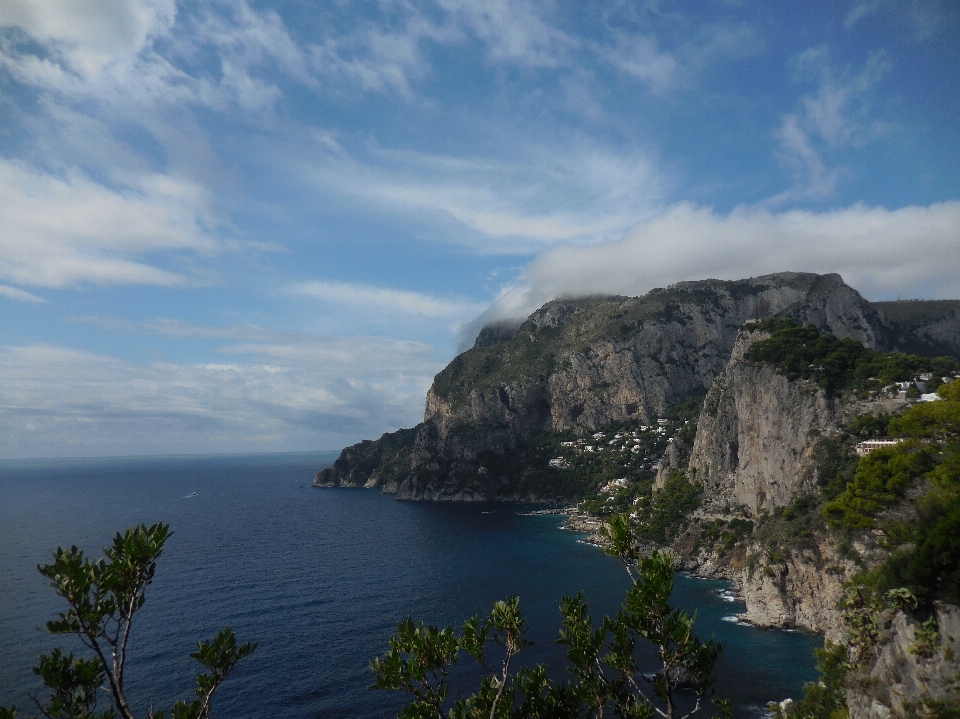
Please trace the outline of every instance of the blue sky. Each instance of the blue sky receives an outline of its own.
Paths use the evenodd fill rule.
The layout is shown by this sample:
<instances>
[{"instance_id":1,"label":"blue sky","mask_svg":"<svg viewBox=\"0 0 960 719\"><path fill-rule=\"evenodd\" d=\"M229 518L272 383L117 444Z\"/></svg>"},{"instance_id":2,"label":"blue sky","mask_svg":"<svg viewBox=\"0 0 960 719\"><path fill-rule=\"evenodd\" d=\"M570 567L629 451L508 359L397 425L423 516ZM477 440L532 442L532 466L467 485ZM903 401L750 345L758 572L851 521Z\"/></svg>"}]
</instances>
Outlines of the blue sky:
<instances>
[{"instance_id":1,"label":"blue sky","mask_svg":"<svg viewBox=\"0 0 960 719\"><path fill-rule=\"evenodd\" d=\"M598 292L637 294L684 279L744 277L784 270L839 272L870 299L960 297L960 7L931 0L778 3L725 0L694 2L526 2L518 0L179 2L173 0L6 0L0 4L0 458L26 457L331 449L420 421L428 383L488 319L523 316L553 297Z\"/></svg>"}]
</instances>

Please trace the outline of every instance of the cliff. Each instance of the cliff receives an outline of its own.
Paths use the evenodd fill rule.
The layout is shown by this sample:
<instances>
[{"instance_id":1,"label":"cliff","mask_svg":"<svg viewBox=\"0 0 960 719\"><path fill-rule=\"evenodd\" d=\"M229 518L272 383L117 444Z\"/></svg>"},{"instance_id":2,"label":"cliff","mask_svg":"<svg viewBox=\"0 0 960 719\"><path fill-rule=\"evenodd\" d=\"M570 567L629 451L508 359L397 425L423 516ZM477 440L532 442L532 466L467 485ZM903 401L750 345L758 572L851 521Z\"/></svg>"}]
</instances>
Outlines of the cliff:
<instances>
[{"instance_id":1,"label":"cliff","mask_svg":"<svg viewBox=\"0 0 960 719\"><path fill-rule=\"evenodd\" d=\"M812 466L812 435L836 430L841 414L839 404L827 397L825 392L802 382L790 382L769 365L744 361L744 355L753 342L768 337L768 333L745 331L739 336L728 365L713 384L705 400L688 469L690 481L703 485L706 494L714 505L743 505L752 513L787 505L796 497L815 488Z\"/></svg>"},{"instance_id":2,"label":"cliff","mask_svg":"<svg viewBox=\"0 0 960 719\"><path fill-rule=\"evenodd\" d=\"M410 469L410 454L416 438L417 429L402 429L392 433L385 433L376 441L366 440L344 449L331 467L319 473L314 482L315 487L374 487L394 482L400 477L406 476Z\"/></svg>"},{"instance_id":3,"label":"cliff","mask_svg":"<svg viewBox=\"0 0 960 719\"><path fill-rule=\"evenodd\" d=\"M960 607L938 602L930 622L921 622L902 612L887 612L881 617L878 640L868 662L858 670L847 692L848 719L889 719L893 717L955 717L960 701Z\"/></svg>"},{"instance_id":4,"label":"cliff","mask_svg":"<svg viewBox=\"0 0 960 719\"><path fill-rule=\"evenodd\" d=\"M703 500L683 538L673 546L685 556L687 568L705 575L723 575L736 581L747 609L739 618L758 626L798 628L822 634L833 643L850 643L848 669L839 676L849 719L952 716L960 701L960 607L944 601L933 601L933 612L913 604L914 614L890 606L889 588L910 585L919 596L956 596L955 530L958 483L955 460L960 416L952 408L960 392L946 393L952 400L927 408L881 392L828 392L829 383L787 377L783 366L751 359L751 347L771 335L748 324L742 329L725 370L718 376L704 402L686 475L704 488ZM825 519L825 501L842 496L837 480L851 493L852 477L824 447L839 449L839 462L854 470L858 463L850 454L850 427L870 425L872 416L885 427L886 418L907 412L901 431L909 432L911 416L918 417L925 429L914 429L914 436L927 442L905 451L904 459L926 451L929 464L915 464L896 492L889 480L868 480L853 493L850 508L874 507L857 522L830 526ZM702 542L702 536L723 536L723 528L750 521L750 529L739 543ZM874 599L850 611L851 579ZM869 486L882 487L883 497L870 494ZM868 357L867 366L878 368L876 358ZM924 522L939 522L941 529L926 527ZM916 554L934 546L933 554ZM948 535L955 540L930 539Z\"/></svg>"},{"instance_id":5,"label":"cliff","mask_svg":"<svg viewBox=\"0 0 960 719\"><path fill-rule=\"evenodd\" d=\"M886 348L892 336L880 313L837 275L784 273L745 280L685 282L638 297L599 297L551 301L518 326L501 325L483 329L474 347L455 358L436 378L428 393L423 423L417 427L407 466L394 457L390 468L379 469L375 463L352 461L352 456L373 456L380 450L348 448L336 465L318 474L316 486L376 486L403 499L493 499L504 494L506 478L490 475L484 456L504 454L544 433L569 432L581 437L611 425L629 422L650 423L665 415L671 406L708 389L730 360L740 325L749 320L774 316L789 317L872 347ZM550 487L543 487L543 496L551 496Z\"/></svg>"}]
</instances>

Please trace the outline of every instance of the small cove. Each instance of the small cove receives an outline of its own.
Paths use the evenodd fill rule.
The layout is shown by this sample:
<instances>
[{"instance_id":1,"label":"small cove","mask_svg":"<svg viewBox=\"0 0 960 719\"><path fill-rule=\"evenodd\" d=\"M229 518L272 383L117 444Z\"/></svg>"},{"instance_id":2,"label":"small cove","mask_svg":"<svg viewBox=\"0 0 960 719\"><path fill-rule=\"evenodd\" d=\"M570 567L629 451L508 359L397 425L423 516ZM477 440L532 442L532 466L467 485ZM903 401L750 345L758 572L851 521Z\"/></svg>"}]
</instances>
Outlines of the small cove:
<instances>
[{"instance_id":1,"label":"small cove","mask_svg":"<svg viewBox=\"0 0 960 719\"><path fill-rule=\"evenodd\" d=\"M61 606L35 568L58 545L76 544L93 552L108 543L115 531L140 522L168 522L174 531L136 631L129 683L143 708L151 699L160 707L189 693L195 670L188 655L198 641L230 623L241 639L258 639L259 651L227 680L216 713L224 717L393 717L399 697L367 689L372 678L366 663L384 650L397 621L408 613L433 624L459 623L504 596L519 595L535 645L525 653L526 662L562 663L563 648L554 643L559 623L558 597L583 590L596 620L616 610L628 582L619 562L578 541L581 535L559 529L561 516L524 516L513 506L409 504L369 490L316 490L309 486L316 469L332 459L327 453L281 455L60 460L0 463L0 568L6 584L0 603L0 703L29 708L26 693L39 690L30 669L37 653L57 644L69 648L69 637L57 641L36 629ZM760 715L764 701L798 695L802 682L816 678L811 651L821 640L800 634L762 630L724 620L744 608L717 594L726 584L678 575L673 601L698 615L698 632L728 644L717 671L717 692L734 700L738 716Z\"/></svg>"}]
</instances>

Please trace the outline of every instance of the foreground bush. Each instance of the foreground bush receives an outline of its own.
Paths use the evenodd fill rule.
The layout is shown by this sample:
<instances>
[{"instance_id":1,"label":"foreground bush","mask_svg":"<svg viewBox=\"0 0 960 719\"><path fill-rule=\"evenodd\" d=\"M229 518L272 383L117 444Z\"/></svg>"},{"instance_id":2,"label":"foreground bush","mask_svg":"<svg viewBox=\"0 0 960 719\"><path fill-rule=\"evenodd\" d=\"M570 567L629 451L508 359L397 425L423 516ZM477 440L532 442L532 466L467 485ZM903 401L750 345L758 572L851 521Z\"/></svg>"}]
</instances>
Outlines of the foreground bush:
<instances>
[{"instance_id":1,"label":"foreground bush","mask_svg":"<svg viewBox=\"0 0 960 719\"><path fill-rule=\"evenodd\" d=\"M558 643L567 647L570 681L556 683L548 679L546 667L515 669L515 657L530 644L525 638L526 625L517 597L496 603L488 616L466 620L460 633L449 626L442 629L408 618L401 622L386 654L370 663L376 677L373 688L407 692L414 701L399 712L399 719L567 719L615 715L631 719L648 719L658 715L667 719L692 717L712 691L714 665L723 648L712 640L702 641L693 634L695 617L668 605L676 566L672 554L656 552L649 558L637 557L630 520L618 515L606 527L612 553L620 558L633 581L619 613L595 627L582 594L560 599L562 619ZM448 678L463 653L478 664L482 675L477 692L451 701ZM641 639L654 645L659 666L657 673L642 673L634 653ZM677 691L682 688L692 694L692 708L684 714L677 706ZM728 701L716 700L720 716L731 717Z\"/></svg>"},{"instance_id":2,"label":"foreground bush","mask_svg":"<svg viewBox=\"0 0 960 719\"><path fill-rule=\"evenodd\" d=\"M147 527L142 524L115 537L112 546L104 550L104 557L95 561L85 558L83 551L74 546L69 549L57 548L53 563L37 567L70 607L45 625L52 634L74 634L93 656L77 657L71 652L65 654L58 648L48 655L41 655L34 671L51 691L48 702L33 699L41 715L50 719L136 719L127 698L124 682L128 645L135 614L145 604L145 590L152 582L158 560L170 535L169 525L157 524ZM196 698L192 702L180 701L172 705L172 719L209 719L212 697L239 660L255 651L255 642L239 646L230 627L226 627L211 641L200 641L197 651L190 655L205 668L197 677ZM97 713L102 688L108 690L112 706ZM16 719L17 709L0 707L0 719ZM147 719L162 719L165 713L149 711Z\"/></svg>"}]
</instances>

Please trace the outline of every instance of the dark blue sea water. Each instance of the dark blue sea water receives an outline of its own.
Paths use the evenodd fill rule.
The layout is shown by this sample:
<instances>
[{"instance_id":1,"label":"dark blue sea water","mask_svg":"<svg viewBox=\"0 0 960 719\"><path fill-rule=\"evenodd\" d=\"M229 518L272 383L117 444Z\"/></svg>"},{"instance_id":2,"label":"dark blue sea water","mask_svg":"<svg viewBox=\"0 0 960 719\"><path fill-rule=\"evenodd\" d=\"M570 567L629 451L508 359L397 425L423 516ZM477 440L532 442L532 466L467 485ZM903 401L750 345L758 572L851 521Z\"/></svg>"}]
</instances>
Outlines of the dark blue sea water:
<instances>
[{"instance_id":1,"label":"dark blue sea water","mask_svg":"<svg viewBox=\"0 0 960 719\"><path fill-rule=\"evenodd\" d=\"M196 668L189 655L196 643L229 623L241 639L259 640L257 654L242 663L221 689L215 709L220 717L393 717L401 697L371 690L368 660L384 652L397 620L409 614L435 624L458 623L504 597L519 594L535 645L525 652L527 662L562 663L563 648L554 643L559 622L557 598L583 590L597 619L616 610L628 581L619 563L560 528L557 516L523 516L513 505L465 506L401 503L371 490L319 490L309 487L316 470L333 460L329 453L287 455L46 460L0 463L0 705L14 703L29 711L28 694L42 690L30 669L38 653L58 645L79 650L70 637L50 637L40 627L63 606L36 569L58 545L76 544L96 554L118 530L142 522L167 522L174 529L134 631L127 686L139 707L169 708L175 698L188 698ZM734 699L738 716L758 715L765 701L798 695L803 682L816 678L811 653L820 640L800 634L759 630L722 620L743 608L716 595L722 584L678 576L674 602L698 613L698 632L727 642L718 669L718 693Z\"/></svg>"}]
</instances>

